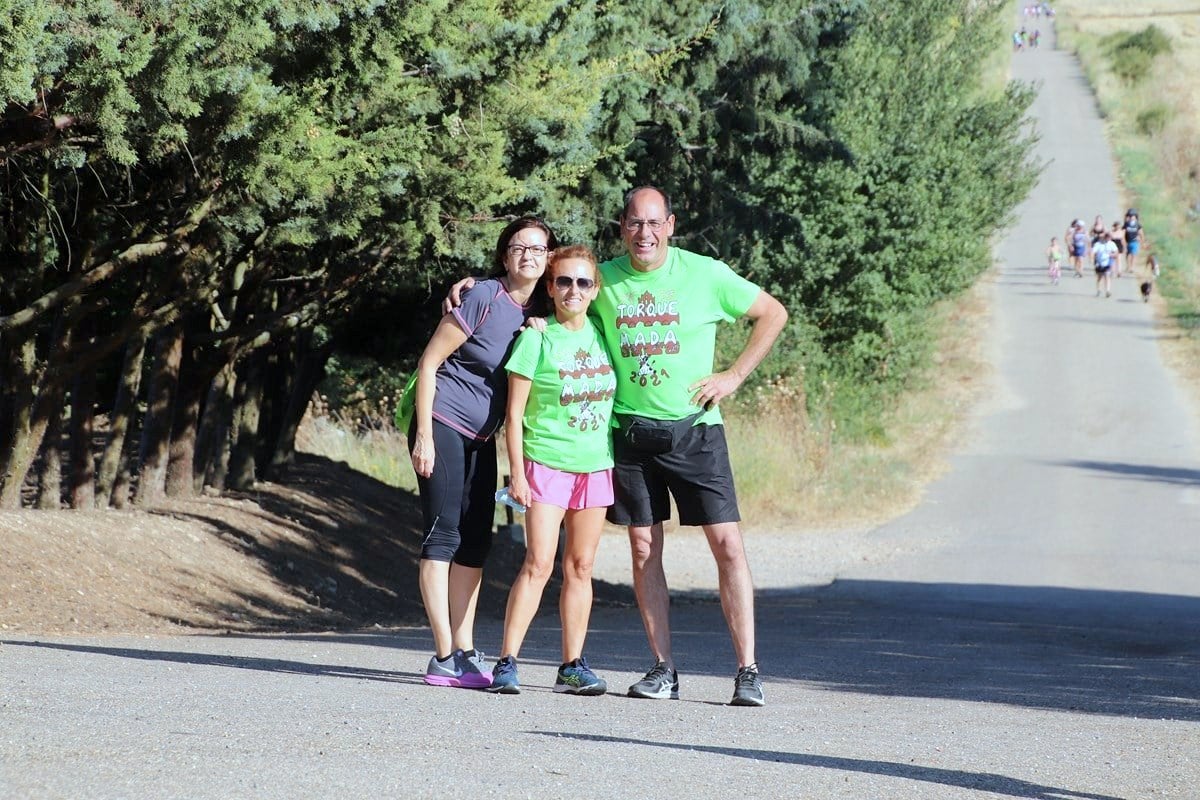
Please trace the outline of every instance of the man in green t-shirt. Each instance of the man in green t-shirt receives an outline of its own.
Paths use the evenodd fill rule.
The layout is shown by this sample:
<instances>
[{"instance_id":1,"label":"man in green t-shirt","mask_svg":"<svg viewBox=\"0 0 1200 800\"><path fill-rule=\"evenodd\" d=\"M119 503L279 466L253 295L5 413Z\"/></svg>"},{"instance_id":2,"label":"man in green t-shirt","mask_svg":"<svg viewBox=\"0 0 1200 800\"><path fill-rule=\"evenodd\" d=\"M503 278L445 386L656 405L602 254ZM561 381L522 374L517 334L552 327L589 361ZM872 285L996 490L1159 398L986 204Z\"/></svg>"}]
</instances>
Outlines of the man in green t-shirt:
<instances>
[{"instance_id":1,"label":"man in green t-shirt","mask_svg":"<svg viewBox=\"0 0 1200 800\"><path fill-rule=\"evenodd\" d=\"M617 377L614 442L616 503L609 509L608 520L628 527L639 608L656 663L642 680L629 687L630 696L655 699L678 698L680 689L671 651L668 590L663 567L663 521L670 516L670 496L674 496L681 524L702 526L717 563L721 602L739 665L732 704L758 706L765 703L756 663L752 579L744 548L734 485L718 403L737 389L768 352L787 321L787 312L781 303L719 261L668 245L676 223L667 194L647 185L628 192L620 222L626 255L601 264L602 288L590 311L602 326ZM714 371L716 325L744 316L753 321L750 337L741 354L724 370Z\"/></svg>"}]
</instances>

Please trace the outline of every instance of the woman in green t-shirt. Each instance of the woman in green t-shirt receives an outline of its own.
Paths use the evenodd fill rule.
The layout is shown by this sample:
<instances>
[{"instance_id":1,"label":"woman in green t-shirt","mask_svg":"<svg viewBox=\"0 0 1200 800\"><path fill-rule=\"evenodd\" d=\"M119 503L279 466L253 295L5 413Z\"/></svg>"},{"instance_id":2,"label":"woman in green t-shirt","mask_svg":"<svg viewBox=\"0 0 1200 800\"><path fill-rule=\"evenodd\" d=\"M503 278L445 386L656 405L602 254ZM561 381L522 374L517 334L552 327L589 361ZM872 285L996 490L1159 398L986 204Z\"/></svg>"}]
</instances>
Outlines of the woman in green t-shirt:
<instances>
[{"instance_id":1,"label":"woman in green t-shirt","mask_svg":"<svg viewBox=\"0 0 1200 800\"><path fill-rule=\"evenodd\" d=\"M519 694L516 658L553 568L561 524L566 526L560 611L562 634L562 660L553 691L584 695L604 695L607 684L591 670L582 654L592 603L591 572L606 512L613 500L611 418L616 379L601 332L586 314L599 289L599 273L594 255L586 246L574 245L553 252L545 277L556 312L543 331L528 329L521 334L506 365L510 377L505 436L512 470L511 497L526 507L526 558L510 590L500 659L493 671L491 692Z\"/></svg>"}]
</instances>

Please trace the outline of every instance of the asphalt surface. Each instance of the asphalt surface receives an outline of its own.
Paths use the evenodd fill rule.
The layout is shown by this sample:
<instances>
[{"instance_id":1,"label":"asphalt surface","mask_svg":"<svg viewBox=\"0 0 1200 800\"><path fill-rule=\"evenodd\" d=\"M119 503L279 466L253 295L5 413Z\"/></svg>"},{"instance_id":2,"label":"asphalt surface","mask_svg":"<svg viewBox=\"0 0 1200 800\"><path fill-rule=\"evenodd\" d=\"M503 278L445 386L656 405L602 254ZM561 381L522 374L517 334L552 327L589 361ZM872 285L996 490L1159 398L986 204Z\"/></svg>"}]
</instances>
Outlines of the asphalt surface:
<instances>
[{"instance_id":1,"label":"asphalt surface","mask_svg":"<svg viewBox=\"0 0 1200 800\"><path fill-rule=\"evenodd\" d=\"M1042 251L1070 219L1123 210L1100 122L1076 62L1044 46L1014 58L1014 76L1043 85L1035 108L1047 170L1011 234L997 246L992 344L997 388L952 468L914 512L876 530L789 548L786 536L748 542L758 582L759 657L766 676L766 708L731 708L732 651L719 608L696 594L679 597L672 613L683 700L641 702L622 695L650 664L636 609L597 608L587 648L594 666L611 684L606 697L578 698L551 693L559 637L554 618L538 618L524 650L519 697L426 687L420 682L430 643L426 629L382 630L352 635L62 638L9 637L0 642L0 798L594 797L599 798L1003 798L1112 800L1200 797L1200 452L1193 414L1160 360L1153 314L1124 278L1111 299L1095 298L1091 279L1046 283ZM482 647L499 643L499 623L485 620L477 633ZM704 589L704 569L683 567L691 588ZM684 560L679 547L668 546L669 571Z\"/></svg>"}]
</instances>

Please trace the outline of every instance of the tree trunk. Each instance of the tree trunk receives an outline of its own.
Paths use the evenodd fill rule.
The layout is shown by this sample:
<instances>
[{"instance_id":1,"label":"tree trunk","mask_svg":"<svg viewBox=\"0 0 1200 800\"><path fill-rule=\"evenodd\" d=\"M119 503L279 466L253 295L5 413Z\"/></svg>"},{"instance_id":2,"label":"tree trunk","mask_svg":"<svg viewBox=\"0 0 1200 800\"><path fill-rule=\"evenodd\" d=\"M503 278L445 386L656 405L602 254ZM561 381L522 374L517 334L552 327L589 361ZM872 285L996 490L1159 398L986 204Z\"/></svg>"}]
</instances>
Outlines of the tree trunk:
<instances>
[{"instance_id":1,"label":"tree trunk","mask_svg":"<svg viewBox=\"0 0 1200 800\"><path fill-rule=\"evenodd\" d=\"M200 491L202 482L218 491L223 491L228 470L231 450L230 435L232 428L233 397L237 376L232 364L227 364L218 371L210 384L201 419L196 466L196 490Z\"/></svg>"},{"instance_id":2,"label":"tree trunk","mask_svg":"<svg viewBox=\"0 0 1200 800\"><path fill-rule=\"evenodd\" d=\"M131 418L135 412L135 402L139 391L146 344L146 337L139 335L127 344L117 391L110 417L109 433L98 472L96 504L100 509L112 504L112 493L122 466L126 440L130 427Z\"/></svg>"},{"instance_id":3,"label":"tree trunk","mask_svg":"<svg viewBox=\"0 0 1200 800\"><path fill-rule=\"evenodd\" d=\"M7 453L11 442L13 427L14 390L12 380L14 374L13 361L17 355L9 349L4 341L4 337L0 335L0 463L4 461L3 454Z\"/></svg>"},{"instance_id":4,"label":"tree trunk","mask_svg":"<svg viewBox=\"0 0 1200 800\"><path fill-rule=\"evenodd\" d=\"M264 480L286 409L291 381L290 347L282 343L276 343L265 349L262 399L260 405L260 415L257 430L255 454L256 462L256 477Z\"/></svg>"},{"instance_id":5,"label":"tree trunk","mask_svg":"<svg viewBox=\"0 0 1200 800\"><path fill-rule=\"evenodd\" d=\"M172 428L174 404L178 380L183 340L183 329L177 325L163 330L156 336L154 364L148 399L147 415L143 426L139 457L140 464L136 502L141 506L153 506L164 497L170 433Z\"/></svg>"},{"instance_id":6,"label":"tree trunk","mask_svg":"<svg viewBox=\"0 0 1200 800\"><path fill-rule=\"evenodd\" d=\"M125 437L124 445L118 457L118 468L109 501L112 508L120 510L127 507L131 498L134 482L132 463L135 456L135 443L137 439L128 433ZM136 419L138 413L135 406L132 412L130 429L137 427L132 424Z\"/></svg>"},{"instance_id":7,"label":"tree trunk","mask_svg":"<svg viewBox=\"0 0 1200 800\"><path fill-rule=\"evenodd\" d=\"M187 346L184 351L180 372L173 425L171 435L166 482L166 494L173 497L194 495L195 491L195 463L199 420L204 397L213 376L195 356L193 347Z\"/></svg>"},{"instance_id":8,"label":"tree trunk","mask_svg":"<svg viewBox=\"0 0 1200 800\"><path fill-rule=\"evenodd\" d=\"M23 343L20 365L24 385L17 387L18 397L14 428L13 442L0 475L0 509L15 509L20 507L24 482L45 439L46 431L55 415L61 417L65 388L61 382L50 380L46 377L69 351L71 344L71 327L65 322L65 312L56 321L48 349L51 357L43 372L38 376L36 369L36 346L32 338ZM53 446L58 447L60 443L52 442Z\"/></svg>"},{"instance_id":9,"label":"tree trunk","mask_svg":"<svg viewBox=\"0 0 1200 800\"><path fill-rule=\"evenodd\" d=\"M5 493L12 489L12 494L0 498L0 508L16 509L20 507L22 486L45 439L47 431L55 415L62 416L64 390L58 383L42 389L33 405L29 427L18 449L14 448L18 455L12 473L12 483L5 486Z\"/></svg>"},{"instance_id":10,"label":"tree trunk","mask_svg":"<svg viewBox=\"0 0 1200 800\"><path fill-rule=\"evenodd\" d=\"M70 461L70 505L72 509L92 509L95 504L95 461L93 448L96 384L96 367L89 367L81 371L74 380L71 396ZM95 324L89 321L82 323L89 341L95 341L92 332ZM75 337L77 341L81 335L78 330Z\"/></svg>"},{"instance_id":11,"label":"tree trunk","mask_svg":"<svg viewBox=\"0 0 1200 800\"><path fill-rule=\"evenodd\" d=\"M255 351L249 355L246 366L237 384L234 413L236 442L233 447L227 481L232 488L244 491L251 489L255 480L256 466L255 457L258 444L258 433L263 392L265 352Z\"/></svg>"},{"instance_id":12,"label":"tree trunk","mask_svg":"<svg viewBox=\"0 0 1200 800\"><path fill-rule=\"evenodd\" d=\"M57 412L51 413L47 421L42 449L42 462L39 475L36 507L40 510L57 510L61 508L62 492L62 454L63 408L59 408Z\"/></svg>"},{"instance_id":13,"label":"tree trunk","mask_svg":"<svg viewBox=\"0 0 1200 800\"><path fill-rule=\"evenodd\" d=\"M312 349L312 332L308 330L301 333L298 338L296 363L292 371L293 377L290 395L279 431L274 442L274 447L267 470L268 480L279 480L295 461L295 437L313 394L324 375L326 364L332 351L332 341Z\"/></svg>"},{"instance_id":14,"label":"tree trunk","mask_svg":"<svg viewBox=\"0 0 1200 800\"><path fill-rule=\"evenodd\" d=\"M0 509L15 509L20 507L22 485L34 455L27 453L31 447L35 452L40 442L32 442L32 423L36 381L36 345L31 336L20 342L14 349L8 376L10 380L10 425L0 463Z\"/></svg>"}]
</instances>

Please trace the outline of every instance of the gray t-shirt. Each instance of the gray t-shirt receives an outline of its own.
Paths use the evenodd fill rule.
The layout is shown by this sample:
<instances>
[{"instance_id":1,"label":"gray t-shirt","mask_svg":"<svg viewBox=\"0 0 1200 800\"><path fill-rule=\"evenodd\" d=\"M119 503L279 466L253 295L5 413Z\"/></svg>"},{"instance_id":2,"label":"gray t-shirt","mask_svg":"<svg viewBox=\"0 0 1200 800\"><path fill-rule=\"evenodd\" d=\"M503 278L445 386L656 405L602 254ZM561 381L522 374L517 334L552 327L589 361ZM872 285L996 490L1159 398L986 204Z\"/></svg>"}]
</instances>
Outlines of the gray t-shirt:
<instances>
[{"instance_id":1,"label":"gray t-shirt","mask_svg":"<svg viewBox=\"0 0 1200 800\"><path fill-rule=\"evenodd\" d=\"M504 418L507 399L507 374L503 367L518 333L532 309L516 302L497 278L478 282L464 297L462 304L451 312L456 322L468 336L466 342L447 358L437 373L433 417L469 437L485 440L493 436Z\"/></svg>"}]
</instances>

